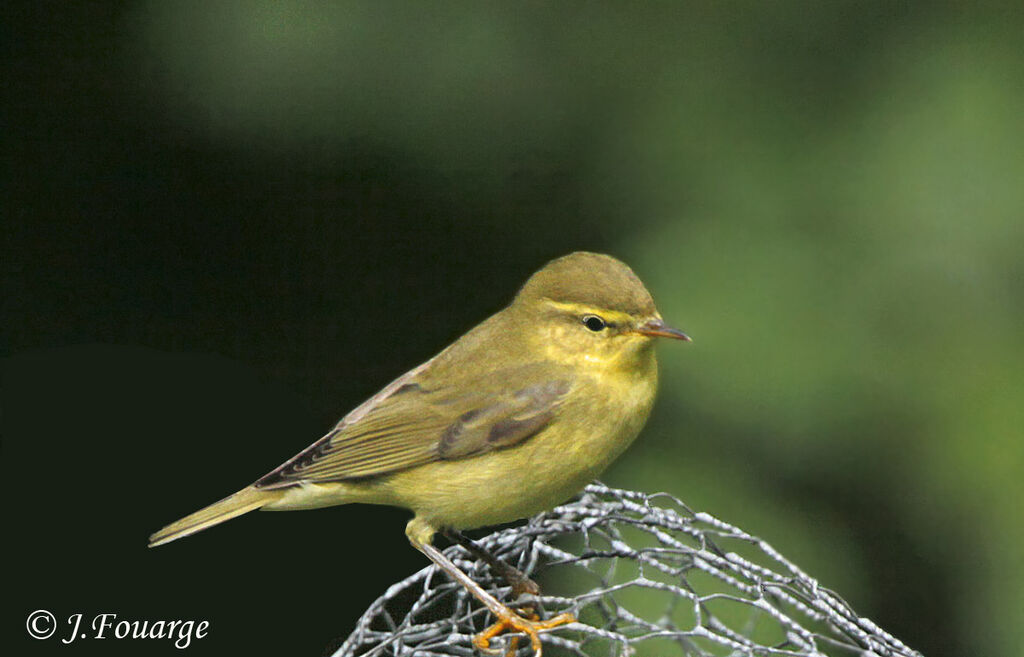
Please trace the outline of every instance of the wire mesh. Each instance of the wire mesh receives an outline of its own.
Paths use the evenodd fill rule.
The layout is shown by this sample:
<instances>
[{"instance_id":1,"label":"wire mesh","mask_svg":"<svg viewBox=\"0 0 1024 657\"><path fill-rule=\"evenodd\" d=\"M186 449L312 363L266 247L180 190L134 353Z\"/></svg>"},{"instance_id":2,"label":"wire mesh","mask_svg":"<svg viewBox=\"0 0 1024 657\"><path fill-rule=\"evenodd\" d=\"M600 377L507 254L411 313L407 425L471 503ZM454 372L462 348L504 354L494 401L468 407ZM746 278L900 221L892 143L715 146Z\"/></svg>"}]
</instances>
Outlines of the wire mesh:
<instances>
[{"instance_id":1,"label":"wire mesh","mask_svg":"<svg viewBox=\"0 0 1024 657\"><path fill-rule=\"evenodd\" d=\"M918 653L851 608L838 595L825 588L763 540L706 513L693 511L674 496L615 489L596 483L588 486L578 499L537 516L522 526L495 532L477 541L486 549L531 576L543 578L544 589L561 595L528 596L527 604L550 615L570 610L580 620L542 635L545 655L780 656L857 655L863 657L921 657ZM391 586L365 613L334 656L476 655L471 638L492 622L486 610L445 574L430 566ZM457 545L444 552L485 588L507 603L511 588ZM520 642L519 655L530 655L529 642Z\"/></svg>"}]
</instances>

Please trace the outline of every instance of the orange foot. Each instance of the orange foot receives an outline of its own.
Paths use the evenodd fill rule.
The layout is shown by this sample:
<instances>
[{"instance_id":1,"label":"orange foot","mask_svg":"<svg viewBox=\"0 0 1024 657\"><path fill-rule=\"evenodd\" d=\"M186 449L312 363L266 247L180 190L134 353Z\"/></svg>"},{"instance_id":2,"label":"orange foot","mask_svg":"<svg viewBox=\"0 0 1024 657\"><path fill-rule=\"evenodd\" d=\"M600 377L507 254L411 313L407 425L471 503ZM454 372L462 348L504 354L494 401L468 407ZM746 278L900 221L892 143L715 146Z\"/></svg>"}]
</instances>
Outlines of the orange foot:
<instances>
[{"instance_id":1,"label":"orange foot","mask_svg":"<svg viewBox=\"0 0 1024 657\"><path fill-rule=\"evenodd\" d=\"M575 616L567 612L545 621L540 621L538 616L527 609L528 617L523 617L506 607L504 612L497 614L498 620L495 624L474 637L473 642L476 647L483 652L494 653L489 647L493 638L507 632L520 632L526 634L529 638L536 657L542 657L542 645L538 633L577 621ZM506 653L506 657L514 655L518 647L519 637L511 637Z\"/></svg>"}]
</instances>

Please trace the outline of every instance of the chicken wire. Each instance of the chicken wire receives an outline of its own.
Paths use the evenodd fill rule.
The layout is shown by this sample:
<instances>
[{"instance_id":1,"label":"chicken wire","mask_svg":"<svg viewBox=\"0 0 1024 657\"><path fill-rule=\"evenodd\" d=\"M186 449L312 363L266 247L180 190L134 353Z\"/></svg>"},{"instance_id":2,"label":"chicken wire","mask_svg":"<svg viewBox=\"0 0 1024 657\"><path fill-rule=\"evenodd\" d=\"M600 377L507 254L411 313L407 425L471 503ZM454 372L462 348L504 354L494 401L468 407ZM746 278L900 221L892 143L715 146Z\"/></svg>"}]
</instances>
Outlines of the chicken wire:
<instances>
[{"instance_id":1,"label":"chicken wire","mask_svg":"<svg viewBox=\"0 0 1024 657\"><path fill-rule=\"evenodd\" d=\"M543 595L525 597L525 603L546 617L570 610L580 620L542 634L545 655L782 656L856 655L863 657L921 656L867 618L861 617L836 594L825 588L763 540L706 513L695 512L674 496L615 489L596 483L588 486L578 499L532 518L526 525L496 532L477 541L482 547L533 577L542 576ZM392 586L370 606L333 657L382 656L478 655L471 639L493 621L485 608L442 572L431 565ZM451 546L444 553L487 590L510 605L510 587L460 546ZM493 640L492 648L507 649L509 636ZM519 641L518 655L530 655L529 641Z\"/></svg>"}]
</instances>

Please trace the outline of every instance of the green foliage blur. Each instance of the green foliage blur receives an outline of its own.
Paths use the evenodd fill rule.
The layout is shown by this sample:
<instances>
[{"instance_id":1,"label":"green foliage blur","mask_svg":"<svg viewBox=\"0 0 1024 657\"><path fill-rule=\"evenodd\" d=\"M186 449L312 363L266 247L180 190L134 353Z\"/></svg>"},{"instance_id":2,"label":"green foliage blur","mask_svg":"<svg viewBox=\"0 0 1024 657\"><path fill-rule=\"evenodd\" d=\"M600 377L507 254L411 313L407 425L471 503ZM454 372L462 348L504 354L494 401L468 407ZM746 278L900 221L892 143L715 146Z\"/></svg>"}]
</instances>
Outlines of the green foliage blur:
<instances>
[{"instance_id":1,"label":"green foliage blur","mask_svg":"<svg viewBox=\"0 0 1024 657\"><path fill-rule=\"evenodd\" d=\"M354 147L379 150L449 183L447 202L489 209L507 201L509 184L544 187L537 213L478 212L463 226L430 225L429 231L495 231L516 245L524 274L563 252L556 236L562 221L590 239L569 249L600 247L627 261L648 284L666 320L693 335L694 344L661 346L661 400L642 438L604 479L611 485L670 492L766 539L851 604L927 654L1017 655L1024 638L1024 325L1024 23L1021 5L869 2L619 3L321 3L268 1L252 3L138 3L120 19L119 69L164 125L221 149L244 149L327 173Z\"/></svg>"}]
</instances>

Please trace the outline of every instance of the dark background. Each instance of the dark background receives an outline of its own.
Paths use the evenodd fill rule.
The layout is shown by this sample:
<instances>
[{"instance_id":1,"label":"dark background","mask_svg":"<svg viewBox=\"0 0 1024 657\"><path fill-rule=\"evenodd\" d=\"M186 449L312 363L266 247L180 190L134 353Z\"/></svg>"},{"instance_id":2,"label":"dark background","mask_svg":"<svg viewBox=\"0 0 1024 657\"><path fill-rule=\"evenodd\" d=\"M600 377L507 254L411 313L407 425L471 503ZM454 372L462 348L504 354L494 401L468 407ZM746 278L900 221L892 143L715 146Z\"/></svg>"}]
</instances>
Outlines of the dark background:
<instances>
[{"instance_id":1,"label":"dark background","mask_svg":"<svg viewBox=\"0 0 1024 657\"><path fill-rule=\"evenodd\" d=\"M956 3L587 4L167 3L6 5L3 11L2 394L6 541L5 634L20 653L174 653L170 642L106 641L68 645L25 638L24 618L35 609L133 619L209 619L209 637L190 646L189 654L322 654L389 584L425 565L403 536L404 510L353 506L306 513L254 514L156 551L144 548L150 532L250 482L317 438L345 412L506 303L526 277L549 259L577 249L605 251L625 259L648 284L666 318L695 336L693 346L662 350L662 398L642 439L604 478L614 485L669 492L760 535L888 630L929 655L1015 655L1021 635L1024 360L1024 131L1020 9L991 2L961 10Z\"/></svg>"}]
</instances>

